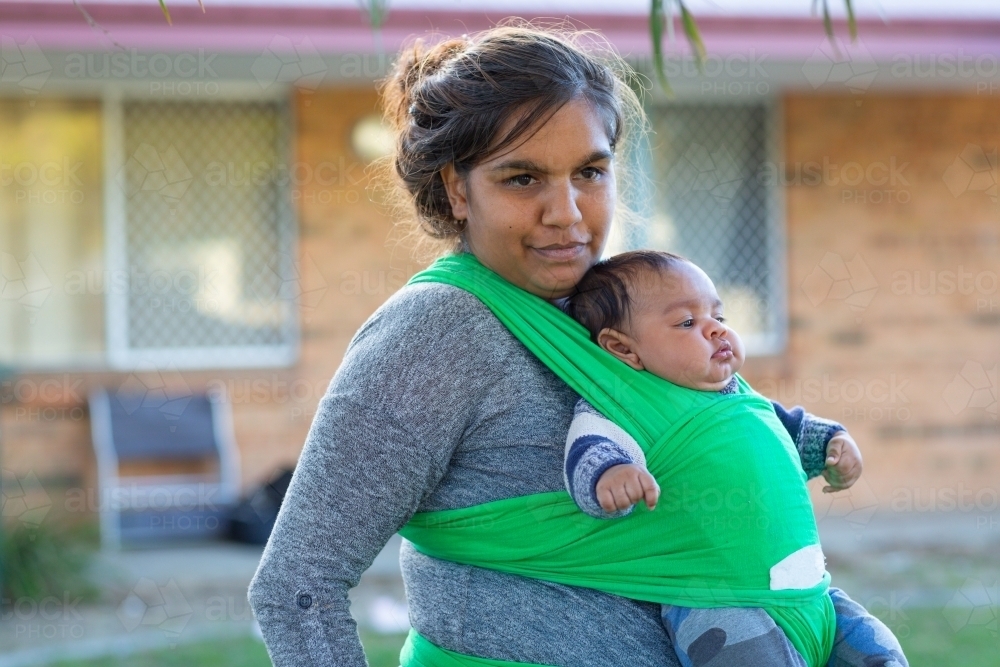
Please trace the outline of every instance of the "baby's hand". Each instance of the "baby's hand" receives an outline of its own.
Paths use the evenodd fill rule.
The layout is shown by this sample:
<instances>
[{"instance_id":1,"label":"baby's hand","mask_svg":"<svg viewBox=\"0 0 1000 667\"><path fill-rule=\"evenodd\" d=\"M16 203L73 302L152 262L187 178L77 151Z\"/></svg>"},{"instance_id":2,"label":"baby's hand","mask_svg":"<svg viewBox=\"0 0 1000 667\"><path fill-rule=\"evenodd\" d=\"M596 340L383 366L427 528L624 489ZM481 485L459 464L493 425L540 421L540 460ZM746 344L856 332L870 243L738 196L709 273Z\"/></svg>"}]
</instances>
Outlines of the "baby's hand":
<instances>
[{"instance_id":1,"label":"baby's hand","mask_svg":"<svg viewBox=\"0 0 1000 667\"><path fill-rule=\"evenodd\" d=\"M860 476L863 468L861 455L858 447L851 436L845 431L838 431L828 443L826 465L823 475L829 484L823 490L826 494L849 488Z\"/></svg>"},{"instance_id":2,"label":"baby's hand","mask_svg":"<svg viewBox=\"0 0 1000 667\"><path fill-rule=\"evenodd\" d=\"M634 464L619 464L608 468L599 478L596 488L597 498L602 508L609 513L614 511L627 509L637 502L644 499L649 509L653 510L657 502L660 490L655 480L643 466Z\"/></svg>"}]
</instances>

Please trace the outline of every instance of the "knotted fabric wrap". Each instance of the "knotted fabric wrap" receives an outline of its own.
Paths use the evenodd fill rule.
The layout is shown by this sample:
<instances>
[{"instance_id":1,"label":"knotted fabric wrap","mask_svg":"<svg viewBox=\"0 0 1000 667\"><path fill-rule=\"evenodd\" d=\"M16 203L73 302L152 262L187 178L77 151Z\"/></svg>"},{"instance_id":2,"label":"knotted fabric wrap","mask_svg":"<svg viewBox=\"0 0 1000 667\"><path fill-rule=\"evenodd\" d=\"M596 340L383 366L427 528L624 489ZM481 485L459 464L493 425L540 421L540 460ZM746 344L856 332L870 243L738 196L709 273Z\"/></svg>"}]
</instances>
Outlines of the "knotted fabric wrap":
<instances>
[{"instance_id":1,"label":"knotted fabric wrap","mask_svg":"<svg viewBox=\"0 0 1000 667\"><path fill-rule=\"evenodd\" d=\"M830 656L835 630L835 616L812 507L796 449L769 402L738 376L738 393L722 394L683 388L646 371L634 370L592 342L586 329L551 303L506 281L467 252L442 257L407 283L436 282L454 285L477 296L535 356L598 410L633 436L645 453L648 469L661 486L661 498L654 512L640 503L629 517L618 520L595 519L581 512L564 490L510 498L463 508L415 514L399 532L419 551L430 556L552 582L595 589L637 600L691 607L760 607L767 611L811 667L823 667ZM469 656L444 650L412 630L401 656L402 667L508 666L521 664Z\"/></svg>"}]
</instances>

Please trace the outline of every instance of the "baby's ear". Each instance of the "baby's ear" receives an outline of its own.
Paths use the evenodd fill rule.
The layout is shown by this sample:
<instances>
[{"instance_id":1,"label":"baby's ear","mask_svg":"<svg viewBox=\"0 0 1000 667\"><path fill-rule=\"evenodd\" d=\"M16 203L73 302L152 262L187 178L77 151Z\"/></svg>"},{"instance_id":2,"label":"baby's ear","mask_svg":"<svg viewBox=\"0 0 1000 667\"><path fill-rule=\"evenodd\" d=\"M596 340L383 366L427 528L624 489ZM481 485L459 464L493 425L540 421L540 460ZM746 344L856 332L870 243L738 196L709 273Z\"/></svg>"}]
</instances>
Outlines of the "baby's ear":
<instances>
[{"instance_id":1,"label":"baby's ear","mask_svg":"<svg viewBox=\"0 0 1000 667\"><path fill-rule=\"evenodd\" d=\"M631 367L636 370L643 370L644 368L641 359L635 349L634 341L625 333L609 328L605 328L598 334L597 341L600 346L608 352Z\"/></svg>"}]
</instances>

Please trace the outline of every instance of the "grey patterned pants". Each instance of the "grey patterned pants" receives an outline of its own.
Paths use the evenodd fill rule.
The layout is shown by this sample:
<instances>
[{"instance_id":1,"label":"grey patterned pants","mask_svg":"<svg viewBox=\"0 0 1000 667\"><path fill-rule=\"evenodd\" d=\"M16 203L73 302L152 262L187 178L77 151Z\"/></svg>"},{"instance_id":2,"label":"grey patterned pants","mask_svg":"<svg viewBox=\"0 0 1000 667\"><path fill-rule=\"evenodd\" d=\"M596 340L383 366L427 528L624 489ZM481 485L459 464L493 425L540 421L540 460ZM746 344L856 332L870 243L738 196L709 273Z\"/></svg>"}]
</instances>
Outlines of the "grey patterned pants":
<instances>
[{"instance_id":1,"label":"grey patterned pants","mask_svg":"<svg viewBox=\"0 0 1000 667\"><path fill-rule=\"evenodd\" d=\"M702 609L664 605L661 614L664 624L683 667L805 667L804 660L770 616L762 609L737 607ZM837 588L832 587L828 590L836 610L836 632L833 649L827 667L909 667L899 642L887 626Z\"/></svg>"}]
</instances>

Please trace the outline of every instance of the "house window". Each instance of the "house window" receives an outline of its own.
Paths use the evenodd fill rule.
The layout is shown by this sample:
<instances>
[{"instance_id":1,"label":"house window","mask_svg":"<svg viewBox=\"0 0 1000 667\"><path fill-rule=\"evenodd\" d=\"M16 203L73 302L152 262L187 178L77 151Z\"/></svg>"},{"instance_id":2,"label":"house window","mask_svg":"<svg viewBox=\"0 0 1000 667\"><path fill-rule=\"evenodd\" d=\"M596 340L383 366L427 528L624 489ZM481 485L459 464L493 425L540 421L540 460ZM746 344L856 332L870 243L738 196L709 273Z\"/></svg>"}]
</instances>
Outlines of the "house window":
<instances>
[{"instance_id":1,"label":"house window","mask_svg":"<svg viewBox=\"0 0 1000 667\"><path fill-rule=\"evenodd\" d=\"M290 206L289 139L290 131L286 103L272 100L174 101L108 98L101 102L50 103L54 110L47 118L24 102L11 102L21 115L0 114L0 131L16 130L19 161L39 165L67 155L80 195L61 207L49 204L43 194L26 196L7 186L0 193L0 240L6 285L0 311L5 315L0 326L0 358L19 367L87 365L129 368L144 365L196 368L282 365L292 363L296 355L298 283L294 257L294 224ZM43 278L51 288L47 296L20 297ZM53 139L40 143L32 133L40 124Z\"/></svg>"},{"instance_id":2,"label":"house window","mask_svg":"<svg viewBox=\"0 0 1000 667\"><path fill-rule=\"evenodd\" d=\"M703 268L715 283L724 304L728 321L741 335L750 354L778 353L784 344L786 315L784 281L783 238L778 221L778 200L772 184L764 177L770 156L772 117L768 104L737 104L680 103L656 105L649 114L654 133L650 138L653 179L655 183L650 223L639 244L684 255Z\"/></svg>"},{"instance_id":3,"label":"house window","mask_svg":"<svg viewBox=\"0 0 1000 667\"><path fill-rule=\"evenodd\" d=\"M105 343L103 296L100 287L88 286L87 277L102 276L104 269L102 122L100 102L93 100L16 99L0 99L0 363L22 366L97 362L103 358Z\"/></svg>"},{"instance_id":4,"label":"house window","mask_svg":"<svg viewBox=\"0 0 1000 667\"><path fill-rule=\"evenodd\" d=\"M124 253L113 262L130 277L128 293L112 295L124 317L114 320L112 355L126 366L148 360L187 366L236 365L269 365L290 357L295 335L296 279L291 252L290 215L286 190L295 175L289 173L286 157L287 126L278 102L165 102L133 101L122 104L124 165L115 176L124 208Z\"/></svg>"}]
</instances>

